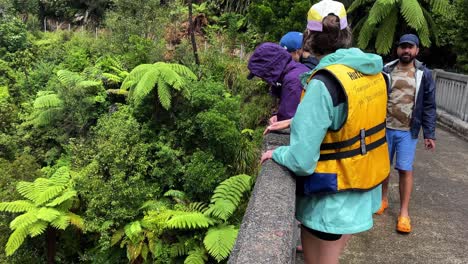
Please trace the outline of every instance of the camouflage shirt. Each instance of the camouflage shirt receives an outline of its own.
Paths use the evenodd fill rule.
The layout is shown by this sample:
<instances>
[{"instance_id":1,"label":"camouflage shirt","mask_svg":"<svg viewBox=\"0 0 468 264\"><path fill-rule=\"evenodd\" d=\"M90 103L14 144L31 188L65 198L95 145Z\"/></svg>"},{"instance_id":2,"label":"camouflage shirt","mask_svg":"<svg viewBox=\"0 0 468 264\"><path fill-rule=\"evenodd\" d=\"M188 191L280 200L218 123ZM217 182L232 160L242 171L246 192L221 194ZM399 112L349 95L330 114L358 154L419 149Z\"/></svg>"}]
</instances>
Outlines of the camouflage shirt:
<instances>
[{"instance_id":1,"label":"camouflage shirt","mask_svg":"<svg viewBox=\"0 0 468 264\"><path fill-rule=\"evenodd\" d=\"M388 128L399 130L408 131L410 130L411 117L414 106L415 93L416 89L415 72L415 68L413 64L404 67L398 64L391 73L392 89L388 99L387 110L387 119L386 124Z\"/></svg>"}]
</instances>

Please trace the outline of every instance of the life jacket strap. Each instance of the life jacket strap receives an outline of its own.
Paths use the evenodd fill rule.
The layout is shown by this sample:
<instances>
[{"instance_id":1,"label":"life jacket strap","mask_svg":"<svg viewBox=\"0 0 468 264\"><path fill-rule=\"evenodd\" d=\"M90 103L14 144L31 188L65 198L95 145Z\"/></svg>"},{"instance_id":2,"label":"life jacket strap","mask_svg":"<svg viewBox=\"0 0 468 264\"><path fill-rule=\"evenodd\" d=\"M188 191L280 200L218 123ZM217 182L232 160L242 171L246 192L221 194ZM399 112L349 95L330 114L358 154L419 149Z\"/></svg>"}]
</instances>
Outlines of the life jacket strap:
<instances>
[{"instance_id":1,"label":"life jacket strap","mask_svg":"<svg viewBox=\"0 0 468 264\"><path fill-rule=\"evenodd\" d=\"M342 152L325 154L320 154L319 161L336 160L347 158L359 155L364 155L368 152L382 145L386 142L386 136L384 136L378 140L367 145L365 144L365 140L361 140L361 146L358 148L351 150Z\"/></svg>"},{"instance_id":2,"label":"life jacket strap","mask_svg":"<svg viewBox=\"0 0 468 264\"><path fill-rule=\"evenodd\" d=\"M339 149L351 146L358 141L363 139L364 136L364 138L375 134L379 132L385 128L386 127L386 123L385 121L367 130L361 129L360 134L350 139L343 141L331 143L322 143L320 147L320 150L330 150Z\"/></svg>"}]
</instances>

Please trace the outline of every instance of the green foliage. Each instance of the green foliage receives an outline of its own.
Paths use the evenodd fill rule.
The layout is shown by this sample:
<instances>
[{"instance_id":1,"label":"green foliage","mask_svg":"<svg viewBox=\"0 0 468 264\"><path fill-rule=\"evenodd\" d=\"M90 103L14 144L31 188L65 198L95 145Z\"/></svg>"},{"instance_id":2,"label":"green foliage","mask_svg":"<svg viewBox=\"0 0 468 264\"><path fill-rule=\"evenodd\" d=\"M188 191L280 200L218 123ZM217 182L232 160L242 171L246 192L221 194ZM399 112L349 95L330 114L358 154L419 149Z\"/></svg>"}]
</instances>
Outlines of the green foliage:
<instances>
[{"instance_id":1,"label":"green foliage","mask_svg":"<svg viewBox=\"0 0 468 264\"><path fill-rule=\"evenodd\" d=\"M154 88L156 88L159 101L163 108L167 110L170 108L172 96L170 89L180 91L185 94L186 79L195 81L196 77L190 69L180 64L173 64L161 62L158 62L153 64L142 64L133 69L122 84L121 89L125 90L130 89L130 97L137 105L141 103L146 96L152 92Z\"/></svg>"},{"instance_id":2,"label":"green foliage","mask_svg":"<svg viewBox=\"0 0 468 264\"><path fill-rule=\"evenodd\" d=\"M17 191L28 200L19 200L11 202L4 202L0 203L0 211L15 213L23 213L10 222L10 227L13 232L8 240L5 249L7 256L12 255L23 243L27 236L35 237L42 234L49 225L55 228L64 230L71 224L80 229L84 227L83 220L77 215L69 212L77 195L73 188L73 182L70 177L70 172L68 167L61 167L49 178L38 178L33 182L19 182L17 186Z\"/></svg>"},{"instance_id":3,"label":"green foliage","mask_svg":"<svg viewBox=\"0 0 468 264\"><path fill-rule=\"evenodd\" d=\"M348 10L349 13L355 13L360 8L365 8L367 4L373 3L367 15L362 18L357 23L358 27L354 29L359 32L358 37L358 46L364 49L368 47L371 40L376 36L374 48L375 47L377 53L386 54L390 52L395 36L412 30L417 33L423 46L429 47L431 44L431 36L437 40L436 30L430 14L427 10L430 9L444 16L448 15L449 1L444 0L440 1L396 0L375 0L373 1L363 0L361 1L354 1Z\"/></svg>"},{"instance_id":4,"label":"green foliage","mask_svg":"<svg viewBox=\"0 0 468 264\"><path fill-rule=\"evenodd\" d=\"M14 52L25 49L28 45L27 33L25 25L20 21L16 18L12 16L3 16L5 17L0 16L0 58L4 52Z\"/></svg>"},{"instance_id":5,"label":"green foliage","mask_svg":"<svg viewBox=\"0 0 468 264\"><path fill-rule=\"evenodd\" d=\"M253 3L249 5L248 18L253 27L258 31L265 34L265 40L276 42L278 42L282 35L289 31L296 31L303 32L306 26L307 20L307 13L312 4L319 1L307 0L295 1L294 3L278 0L272 1L258 0L256 1L252 1Z\"/></svg>"},{"instance_id":6,"label":"green foliage","mask_svg":"<svg viewBox=\"0 0 468 264\"><path fill-rule=\"evenodd\" d=\"M238 229L231 225L223 226L222 225L218 227L210 228L207 232L203 242L209 254L215 258L219 262L227 258L234 247L238 232Z\"/></svg>"},{"instance_id":7,"label":"green foliage","mask_svg":"<svg viewBox=\"0 0 468 264\"><path fill-rule=\"evenodd\" d=\"M209 208L206 213L214 216L222 220L226 220L233 214L235 209L239 206L240 201L244 194L250 190L251 186L251 177L245 174L231 177L222 182L217 186L211 199L211 203Z\"/></svg>"}]
</instances>

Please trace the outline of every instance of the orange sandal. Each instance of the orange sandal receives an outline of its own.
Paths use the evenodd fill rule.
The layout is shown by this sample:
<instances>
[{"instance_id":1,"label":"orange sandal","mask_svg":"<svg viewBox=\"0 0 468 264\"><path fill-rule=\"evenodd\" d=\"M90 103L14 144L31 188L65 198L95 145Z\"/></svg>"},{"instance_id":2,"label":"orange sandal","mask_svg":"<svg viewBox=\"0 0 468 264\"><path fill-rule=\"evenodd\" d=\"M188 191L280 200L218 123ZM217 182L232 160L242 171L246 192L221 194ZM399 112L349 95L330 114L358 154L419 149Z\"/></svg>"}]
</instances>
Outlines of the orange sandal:
<instances>
[{"instance_id":1,"label":"orange sandal","mask_svg":"<svg viewBox=\"0 0 468 264\"><path fill-rule=\"evenodd\" d=\"M409 217L405 217L399 216L398 219L397 227L396 228L398 232L405 233L410 233L411 231L411 221Z\"/></svg>"},{"instance_id":2,"label":"orange sandal","mask_svg":"<svg viewBox=\"0 0 468 264\"><path fill-rule=\"evenodd\" d=\"M389 205L388 206L388 201L382 200L380 209L376 212L375 213L375 214L382 215L384 213L385 209L387 209Z\"/></svg>"}]
</instances>

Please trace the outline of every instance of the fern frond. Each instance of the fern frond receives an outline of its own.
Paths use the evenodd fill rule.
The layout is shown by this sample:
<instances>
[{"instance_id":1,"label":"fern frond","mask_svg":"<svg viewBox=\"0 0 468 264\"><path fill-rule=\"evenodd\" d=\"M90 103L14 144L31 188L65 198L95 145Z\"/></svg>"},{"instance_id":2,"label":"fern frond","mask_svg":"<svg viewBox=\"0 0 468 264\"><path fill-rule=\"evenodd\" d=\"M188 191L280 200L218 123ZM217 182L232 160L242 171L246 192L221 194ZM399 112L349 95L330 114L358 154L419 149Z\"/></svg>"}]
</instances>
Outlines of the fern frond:
<instances>
[{"instance_id":1,"label":"fern frond","mask_svg":"<svg viewBox=\"0 0 468 264\"><path fill-rule=\"evenodd\" d=\"M189 252L187 257L184 261L184 264L204 264L208 259L208 258L204 249L199 249L201 248L197 249L196 249Z\"/></svg>"},{"instance_id":2,"label":"fern frond","mask_svg":"<svg viewBox=\"0 0 468 264\"><path fill-rule=\"evenodd\" d=\"M243 193L250 191L251 187L251 177L245 174L241 174L229 178L220 183L216 188L212 197L211 202L214 203L219 199L231 201L237 206L242 197Z\"/></svg>"},{"instance_id":3,"label":"fern frond","mask_svg":"<svg viewBox=\"0 0 468 264\"><path fill-rule=\"evenodd\" d=\"M213 227L208 230L203 242L209 254L213 257L219 262L227 258L234 246L238 233L238 229L231 225L225 226Z\"/></svg>"},{"instance_id":4,"label":"fern frond","mask_svg":"<svg viewBox=\"0 0 468 264\"><path fill-rule=\"evenodd\" d=\"M19 228L14 231L10 236L7 242L5 247L5 251L7 256L10 256L23 244L24 240L28 234L27 230L23 229L24 228Z\"/></svg>"},{"instance_id":5,"label":"fern frond","mask_svg":"<svg viewBox=\"0 0 468 264\"><path fill-rule=\"evenodd\" d=\"M69 226L70 222L70 218L69 216L64 214L60 214L59 216L52 221L51 221L50 225L54 227L61 230L64 230Z\"/></svg>"},{"instance_id":6,"label":"fern frond","mask_svg":"<svg viewBox=\"0 0 468 264\"><path fill-rule=\"evenodd\" d=\"M448 12L450 4L449 0L431 0L431 8L433 12L443 15L446 15Z\"/></svg>"},{"instance_id":7,"label":"fern frond","mask_svg":"<svg viewBox=\"0 0 468 264\"><path fill-rule=\"evenodd\" d=\"M176 213L176 211L165 209L166 210L153 211L149 211L148 210L147 215L145 215L141 222L141 226L148 229L153 230L159 230L157 231L163 230L166 228L168 220Z\"/></svg>"},{"instance_id":8,"label":"fern frond","mask_svg":"<svg viewBox=\"0 0 468 264\"><path fill-rule=\"evenodd\" d=\"M375 29L375 25L368 23L369 17L364 23L359 33L358 42L358 47L362 49L366 49L372 37L373 33Z\"/></svg>"},{"instance_id":9,"label":"fern frond","mask_svg":"<svg viewBox=\"0 0 468 264\"><path fill-rule=\"evenodd\" d=\"M439 33L438 28L435 23L432 17L430 12L429 12L424 8L422 8L424 16L428 24L428 26L431 30L433 37L434 35L435 40L435 44L438 46L440 45L440 41L438 31Z\"/></svg>"},{"instance_id":10,"label":"fern frond","mask_svg":"<svg viewBox=\"0 0 468 264\"><path fill-rule=\"evenodd\" d=\"M207 209L208 207L206 203L200 202L194 202L189 204L187 210L190 211L195 212L199 212L204 213Z\"/></svg>"},{"instance_id":11,"label":"fern frond","mask_svg":"<svg viewBox=\"0 0 468 264\"><path fill-rule=\"evenodd\" d=\"M169 220L167 223L167 227L174 229L190 229L207 228L215 222L211 218L201 213L197 212L191 212L177 211Z\"/></svg>"},{"instance_id":12,"label":"fern frond","mask_svg":"<svg viewBox=\"0 0 468 264\"><path fill-rule=\"evenodd\" d=\"M169 86L167 84L164 80L160 81L159 81L157 86L158 96L160 102L164 109L169 110L171 103L171 94L169 90Z\"/></svg>"},{"instance_id":13,"label":"fern frond","mask_svg":"<svg viewBox=\"0 0 468 264\"><path fill-rule=\"evenodd\" d=\"M168 201L166 200L151 200L146 202L138 209L142 210L153 211L159 211L168 209L169 205Z\"/></svg>"},{"instance_id":14,"label":"fern frond","mask_svg":"<svg viewBox=\"0 0 468 264\"><path fill-rule=\"evenodd\" d=\"M67 212L67 216L69 217L69 221L72 225L81 230L84 230L84 219L80 216L70 212Z\"/></svg>"},{"instance_id":15,"label":"fern frond","mask_svg":"<svg viewBox=\"0 0 468 264\"><path fill-rule=\"evenodd\" d=\"M132 242L133 243L137 243L141 241L142 239L142 237L140 236L143 230L142 229L140 223L140 221L135 221L128 224L124 227L125 234Z\"/></svg>"},{"instance_id":16,"label":"fern frond","mask_svg":"<svg viewBox=\"0 0 468 264\"><path fill-rule=\"evenodd\" d=\"M65 188L65 186L50 186L48 189L41 193L37 196L35 201L34 201L37 206L43 205L45 203L58 196Z\"/></svg>"},{"instance_id":17,"label":"fern frond","mask_svg":"<svg viewBox=\"0 0 468 264\"><path fill-rule=\"evenodd\" d=\"M192 80L196 80L197 78L197 76L187 67L183 65L179 64L168 64L169 68L171 69L180 75L188 78Z\"/></svg>"},{"instance_id":18,"label":"fern frond","mask_svg":"<svg viewBox=\"0 0 468 264\"><path fill-rule=\"evenodd\" d=\"M186 200L186 196L185 192L177 190L171 190L173 189L169 190L163 194L164 197L168 197L177 198L184 200Z\"/></svg>"},{"instance_id":19,"label":"fern frond","mask_svg":"<svg viewBox=\"0 0 468 264\"><path fill-rule=\"evenodd\" d=\"M83 80L85 81L82 81L76 84L76 87L79 88L84 88L84 89L92 87L97 87L101 85L102 83L99 81Z\"/></svg>"},{"instance_id":20,"label":"fern frond","mask_svg":"<svg viewBox=\"0 0 468 264\"><path fill-rule=\"evenodd\" d=\"M61 204L66 201L74 198L77 197L77 192L74 190L66 190L62 195L56 198L52 201L49 203L45 205L49 207L54 207Z\"/></svg>"},{"instance_id":21,"label":"fern frond","mask_svg":"<svg viewBox=\"0 0 468 264\"><path fill-rule=\"evenodd\" d=\"M360 7L366 4L367 3L371 2L371 0L357 0L353 1L351 5L348 7L347 12L350 13L351 13Z\"/></svg>"},{"instance_id":22,"label":"fern frond","mask_svg":"<svg viewBox=\"0 0 468 264\"><path fill-rule=\"evenodd\" d=\"M48 223L44 221L40 220L36 222L28 227L28 231L30 236L33 237L43 234L48 225Z\"/></svg>"},{"instance_id":23,"label":"fern frond","mask_svg":"<svg viewBox=\"0 0 468 264\"><path fill-rule=\"evenodd\" d=\"M171 255L175 257L187 255L189 251L189 249L186 244L187 243L182 242L179 242L171 244L170 252L171 250Z\"/></svg>"},{"instance_id":24,"label":"fern frond","mask_svg":"<svg viewBox=\"0 0 468 264\"><path fill-rule=\"evenodd\" d=\"M34 102L33 107L36 109L40 109L55 108L60 107L63 105L63 101L59 98L57 94L48 94L36 98Z\"/></svg>"},{"instance_id":25,"label":"fern frond","mask_svg":"<svg viewBox=\"0 0 468 264\"><path fill-rule=\"evenodd\" d=\"M8 202L1 202L0 205L0 211L15 213L24 212L25 212L37 207L34 204L27 200L16 200L18 201Z\"/></svg>"},{"instance_id":26,"label":"fern frond","mask_svg":"<svg viewBox=\"0 0 468 264\"><path fill-rule=\"evenodd\" d=\"M70 168L66 166L61 166L63 167L58 168L50 178L51 179L49 179L52 184L59 186L64 186L68 184L71 176L70 175Z\"/></svg>"},{"instance_id":27,"label":"fern frond","mask_svg":"<svg viewBox=\"0 0 468 264\"><path fill-rule=\"evenodd\" d=\"M221 199L217 199L215 203L210 204L210 206L205 212L206 215L210 215L223 220L227 220L235 211L237 207L232 201Z\"/></svg>"},{"instance_id":28,"label":"fern frond","mask_svg":"<svg viewBox=\"0 0 468 264\"><path fill-rule=\"evenodd\" d=\"M153 90L156 84L156 82L159 77L159 71L154 69L151 69L146 72L141 78L138 82L138 84L132 89L130 93L130 97L134 100L136 104L140 104L144 98L145 97Z\"/></svg>"},{"instance_id":29,"label":"fern frond","mask_svg":"<svg viewBox=\"0 0 468 264\"><path fill-rule=\"evenodd\" d=\"M391 10L389 14L383 21L381 26L378 31L375 45L377 53L382 54L388 54L392 47L396 28L398 21L398 9L394 6Z\"/></svg>"},{"instance_id":30,"label":"fern frond","mask_svg":"<svg viewBox=\"0 0 468 264\"><path fill-rule=\"evenodd\" d=\"M421 29L423 25L424 17L421 7L418 1L416 0L403 0L405 1L401 1L401 13L405 20L408 24L411 27L417 30Z\"/></svg>"},{"instance_id":31,"label":"fern frond","mask_svg":"<svg viewBox=\"0 0 468 264\"><path fill-rule=\"evenodd\" d=\"M51 222L61 215L63 215L63 213L57 210L52 208L43 207L41 208L40 208L37 214L37 218L48 222Z\"/></svg>"},{"instance_id":32,"label":"fern frond","mask_svg":"<svg viewBox=\"0 0 468 264\"><path fill-rule=\"evenodd\" d=\"M77 73L66 70L59 70L57 73L58 78L61 83L66 86L73 86L82 81L84 81L83 77L82 77Z\"/></svg>"},{"instance_id":33,"label":"fern frond","mask_svg":"<svg viewBox=\"0 0 468 264\"><path fill-rule=\"evenodd\" d=\"M154 65L150 64L141 64L134 68L129 74L122 84L121 89L126 90L133 87L143 76L143 75L147 73L147 71L152 69Z\"/></svg>"},{"instance_id":34,"label":"fern frond","mask_svg":"<svg viewBox=\"0 0 468 264\"><path fill-rule=\"evenodd\" d=\"M115 83L121 83L123 80L120 76L108 73L103 73L102 75L105 79L105 80Z\"/></svg>"},{"instance_id":35,"label":"fern frond","mask_svg":"<svg viewBox=\"0 0 468 264\"><path fill-rule=\"evenodd\" d=\"M39 115L33 120L33 124L36 126L45 126L51 124L53 120L55 120L57 117L62 111L62 109L60 108L50 108L39 113Z\"/></svg>"},{"instance_id":36,"label":"fern frond","mask_svg":"<svg viewBox=\"0 0 468 264\"><path fill-rule=\"evenodd\" d=\"M19 216L18 216L13 220L10 223L10 229L14 230L18 229L22 229L34 223L38 220L37 215L38 210L31 210Z\"/></svg>"},{"instance_id":37,"label":"fern frond","mask_svg":"<svg viewBox=\"0 0 468 264\"><path fill-rule=\"evenodd\" d=\"M163 81L168 85L173 87L174 89L179 91L185 84L185 80L179 74L168 67L166 66L162 66L158 68L159 74L159 78L158 82L159 84L162 80Z\"/></svg>"},{"instance_id":38,"label":"fern frond","mask_svg":"<svg viewBox=\"0 0 468 264\"><path fill-rule=\"evenodd\" d=\"M393 1L385 0L377 0L374 4L369 12L369 18L367 22L373 25L376 25L386 18L391 11L394 6L394 5Z\"/></svg>"},{"instance_id":39,"label":"fern frond","mask_svg":"<svg viewBox=\"0 0 468 264\"><path fill-rule=\"evenodd\" d=\"M428 25L426 20L424 20L420 29L418 30L417 30L422 46L429 47L430 47L431 43L430 37L430 33Z\"/></svg>"}]
</instances>

